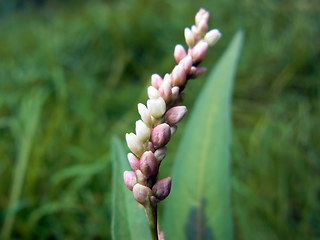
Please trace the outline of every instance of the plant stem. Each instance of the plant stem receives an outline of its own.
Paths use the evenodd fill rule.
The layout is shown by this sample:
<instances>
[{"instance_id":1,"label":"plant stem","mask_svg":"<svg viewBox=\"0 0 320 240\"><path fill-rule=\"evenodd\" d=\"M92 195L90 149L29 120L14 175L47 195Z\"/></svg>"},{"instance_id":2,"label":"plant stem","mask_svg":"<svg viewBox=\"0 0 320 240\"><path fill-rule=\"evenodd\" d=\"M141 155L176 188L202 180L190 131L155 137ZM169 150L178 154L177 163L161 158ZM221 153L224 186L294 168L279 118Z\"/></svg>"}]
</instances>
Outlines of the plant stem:
<instances>
[{"instance_id":1,"label":"plant stem","mask_svg":"<svg viewBox=\"0 0 320 240\"><path fill-rule=\"evenodd\" d=\"M149 227L152 238L152 240L158 240L157 222L157 204L155 204L150 201L148 205L146 206L145 211L146 209L146 214L148 219Z\"/></svg>"}]
</instances>

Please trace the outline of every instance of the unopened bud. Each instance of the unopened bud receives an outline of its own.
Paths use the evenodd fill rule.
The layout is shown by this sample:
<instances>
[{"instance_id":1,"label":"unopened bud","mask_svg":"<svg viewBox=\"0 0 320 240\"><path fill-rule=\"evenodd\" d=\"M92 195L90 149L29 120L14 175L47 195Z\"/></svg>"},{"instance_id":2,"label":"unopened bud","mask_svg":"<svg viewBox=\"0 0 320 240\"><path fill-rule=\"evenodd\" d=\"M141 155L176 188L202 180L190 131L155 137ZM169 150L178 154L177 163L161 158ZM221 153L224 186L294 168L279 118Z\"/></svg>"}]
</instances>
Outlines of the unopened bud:
<instances>
[{"instance_id":1,"label":"unopened bud","mask_svg":"<svg viewBox=\"0 0 320 240\"><path fill-rule=\"evenodd\" d=\"M128 189L132 191L134 186L136 183L136 176L135 172L131 171L125 171L123 175L124 182Z\"/></svg>"},{"instance_id":2,"label":"unopened bud","mask_svg":"<svg viewBox=\"0 0 320 240\"><path fill-rule=\"evenodd\" d=\"M143 145L142 143L134 133L129 133L131 134L126 134L126 141L129 148L136 156L140 157L144 150Z\"/></svg>"},{"instance_id":3,"label":"unopened bud","mask_svg":"<svg viewBox=\"0 0 320 240\"><path fill-rule=\"evenodd\" d=\"M140 169L143 174L147 177L153 176L157 174L158 172L158 163L156 158L152 152L150 151L146 151L148 152L144 152L140 159Z\"/></svg>"},{"instance_id":4,"label":"unopened bud","mask_svg":"<svg viewBox=\"0 0 320 240\"><path fill-rule=\"evenodd\" d=\"M192 58L189 54L188 56L187 56L180 61L180 64L183 65L184 69L187 74L189 73L193 63Z\"/></svg>"},{"instance_id":5,"label":"unopened bud","mask_svg":"<svg viewBox=\"0 0 320 240\"><path fill-rule=\"evenodd\" d=\"M170 127L171 138L176 132L178 127L175 125L171 126Z\"/></svg>"},{"instance_id":6,"label":"unopened bud","mask_svg":"<svg viewBox=\"0 0 320 240\"><path fill-rule=\"evenodd\" d=\"M161 86L163 79L157 74L153 74L151 77L151 84L154 88L159 89L160 85Z\"/></svg>"},{"instance_id":7,"label":"unopened bud","mask_svg":"<svg viewBox=\"0 0 320 240\"><path fill-rule=\"evenodd\" d=\"M200 28L196 27L198 26L192 25L191 30L192 33L196 41L200 41L199 40L201 36L201 32Z\"/></svg>"},{"instance_id":8,"label":"unopened bud","mask_svg":"<svg viewBox=\"0 0 320 240\"><path fill-rule=\"evenodd\" d=\"M152 119L149 111L145 105L141 103L139 103L138 106L138 111L140 115L142 120L147 126L151 127L152 125Z\"/></svg>"},{"instance_id":9,"label":"unopened bud","mask_svg":"<svg viewBox=\"0 0 320 240\"><path fill-rule=\"evenodd\" d=\"M208 43L205 41L199 41L195 46L192 51L192 56L194 61L197 62L202 61L203 59L206 55L208 48Z\"/></svg>"},{"instance_id":10,"label":"unopened bud","mask_svg":"<svg viewBox=\"0 0 320 240\"><path fill-rule=\"evenodd\" d=\"M187 108L184 106L176 106L171 108L166 112L165 117L167 121L170 125L174 125L181 121L183 117L184 117L187 112Z\"/></svg>"},{"instance_id":11,"label":"unopened bud","mask_svg":"<svg viewBox=\"0 0 320 240\"><path fill-rule=\"evenodd\" d=\"M155 87L151 86L149 86L147 90L148 96L150 99L155 99L159 97L159 95L158 91Z\"/></svg>"},{"instance_id":12,"label":"unopened bud","mask_svg":"<svg viewBox=\"0 0 320 240\"><path fill-rule=\"evenodd\" d=\"M158 239L161 240L165 240L165 235L163 231L159 231L158 234Z\"/></svg>"},{"instance_id":13,"label":"unopened bud","mask_svg":"<svg viewBox=\"0 0 320 240\"><path fill-rule=\"evenodd\" d=\"M195 17L195 18L196 25L199 25L201 21L206 20L204 21L208 21L210 16L210 13L204 9L202 7L197 13Z\"/></svg>"},{"instance_id":14,"label":"unopened bud","mask_svg":"<svg viewBox=\"0 0 320 240\"><path fill-rule=\"evenodd\" d=\"M199 30L203 33L206 33L208 30L208 24L206 20L204 19L202 20L201 20L198 26Z\"/></svg>"},{"instance_id":15,"label":"unopened bud","mask_svg":"<svg viewBox=\"0 0 320 240\"><path fill-rule=\"evenodd\" d=\"M189 29L191 28L185 28L184 34L185 36L185 40L188 46L190 47L194 45L195 43L195 38L191 30Z\"/></svg>"},{"instance_id":16,"label":"unopened bud","mask_svg":"<svg viewBox=\"0 0 320 240\"><path fill-rule=\"evenodd\" d=\"M154 118L158 118L162 117L166 110L166 104L163 98L160 97L156 99L151 99L147 101L147 103L148 109L150 113Z\"/></svg>"},{"instance_id":17,"label":"unopened bud","mask_svg":"<svg viewBox=\"0 0 320 240\"><path fill-rule=\"evenodd\" d=\"M175 100L178 98L180 90L178 86L174 86L172 89L172 99Z\"/></svg>"},{"instance_id":18,"label":"unopened bud","mask_svg":"<svg viewBox=\"0 0 320 240\"><path fill-rule=\"evenodd\" d=\"M154 152L154 156L155 156L158 162L160 162L165 158L167 150L167 149L164 145L164 147L158 149Z\"/></svg>"},{"instance_id":19,"label":"unopened bud","mask_svg":"<svg viewBox=\"0 0 320 240\"><path fill-rule=\"evenodd\" d=\"M200 67L202 66L196 67L193 66L191 69L189 76L190 79L195 79L199 77L204 74L207 70L205 67Z\"/></svg>"},{"instance_id":20,"label":"unopened bud","mask_svg":"<svg viewBox=\"0 0 320 240\"><path fill-rule=\"evenodd\" d=\"M158 148L165 146L169 141L170 139L170 127L168 124L164 123L162 123L154 128L151 133L151 140L155 147Z\"/></svg>"},{"instance_id":21,"label":"unopened bud","mask_svg":"<svg viewBox=\"0 0 320 240\"><path fill-rule=\"evenodd\" d=\"M137 120L139 121L136 121L136 135L138 139L142 142L144 142L148 140L149 140L150 136L150 132L151 132L150 128L141 120Z\"/></svg>"},{"instance_id":22,"label":"unopened bud","mask_svg":"<svg viewBox=\"0 0 320 240\"><path fill-rule=\"evenodd\" d=\"M175 47L174 54L175 59L178 64L183 58L187 56L186 50L184 48L181 44L177 44Z\"/></svg>"},{"instance_id":23,"label":"unopened bud","mask_svg":"<svg viewBox=\"0 0 320 240\"><path fill-rule=\"evenodd\" d=\"M171 89L172 85L171 87L171 76L168 74L166 74L164 78L163 82L159 89L159 93L161 97L165 100L166 103L170 102L172 94Z\"/></svg>"},{"instance_id":24,"label":"unopened bud","mask_svg":"<svg viewBox=\"0 0 320 240\"><path fill-rule=\"evenodd\" d=\"M160 201L165 199L169 194L171 189L171 178L169 177L165 178L160 180L153 186L152 191L155 197L160 200Z\"/></svg>"},{"instance_id":25,"label":"unopened bud","mask_svg":"<svg viewBox=\"0 0 320 240\"><path fill-rule=\"evenodd\" d=\"M186 72L183 65L181 64L177 64L172 71L172 85L175 86L183 86L185 84L186 80Z\"/></svg>"},{"instance_id":26,"label":"unopened bud","mask_svg":"<svg viewBox=\"0 0 320 240\"><path fill-rule=\"evenodd\" d=\"M139 169L140 165L139 159L133 154L132 153L128 153L127 156L129 163L132 169L135 170Z\"/></svg>"},{"instance_id":27,"label":"unopened bud","mask_svg":"<svg viewBox=\"0 0 320 240\"><path fill-rule=\"evenodd\" d=\"M136 173L137 183L139 183L143 185L146 185L147 183L147 179L145 175L141 172L142 171L138 169L135 173Z\"/></svg>"},{"instance_id":28,"label":"unopened bud","mask_svg":"<svg viewBox=\"0 0 320 240\"><path fill-rule=\"evenodd\" d=\"M218 41L221 37L221 34L219 30L217 29L213 29L206 33L206 34L204 38L204 39L208 44L210 46L214 46Z\"/></svg>"},{"instance_id":29,"label":"unopened bud","mask_svg":"<svg viewBox=\"0 0 320 240\"><path fill-rule=\"evenodd\" d=\"M155 150L154 146L150 140L148 143L148 149L153 152L155 152Z\"/></svg>"},{"instance_id":30,"label":"unopened bud","mask_svg":"<svg viewBox=\"0 0 320 240\"><path fill-rule=\"evenodd\" d=\"M148 203L149 199L152 194L152 190L149 188L145 186L138 183L139 184L135 184L133 188L133 195L136 201L144 206Z\"/></svg>"}]
</instances>

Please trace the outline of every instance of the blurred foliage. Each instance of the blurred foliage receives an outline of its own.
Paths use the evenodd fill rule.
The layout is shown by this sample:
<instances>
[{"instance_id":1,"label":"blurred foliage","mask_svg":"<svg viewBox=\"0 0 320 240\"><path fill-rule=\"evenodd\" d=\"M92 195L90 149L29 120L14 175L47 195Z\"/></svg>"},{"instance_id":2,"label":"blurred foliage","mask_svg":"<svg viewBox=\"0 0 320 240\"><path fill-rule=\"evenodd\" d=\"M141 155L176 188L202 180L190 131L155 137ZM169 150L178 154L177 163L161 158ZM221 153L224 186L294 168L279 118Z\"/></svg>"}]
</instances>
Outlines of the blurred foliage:
<instances>
[{"instance_id":1,"label":"blurred foliage","mask_svg":"<svg viewBox=\"0 0 320 240\"><path fill-rule=\"evenodd\" d=\"M137 117L136 104L147 99L145 88L152 73L156 72L162 75L171 70L174 64L172 53L176 43L183 43L183 28L193 23L193 16L201 6L207 9L212 13L211 26L218 27L224 35L219 43L209 54L204 65L211 66L221 54L237 29L243 28L247 34L235 87L233 113L233 144L232 148L233 176L233 204L236 239L320 239L320 209L319 205L320 179L319 147L320 137L319 127L320 53L319 5L317 0L208 1L176 0L69 1L37 0L29 1L15 0L1 0L0 5L0 173L0 225L3 233L5 216L15 216L10 239L110 239L110 157L109 148L110 136L115 133L122 137L125 132L132 131ZM30 151L24 151L22 158L28 159L21 194L16 203L10 202L10 193L14 184L14 174L19 165L26 126L35 113L40 115L30 143ZM164 166L164 172L169 173L176 146L183 131L183 122L176 137L170 146L168 160ZM202 84L201 79L190 84L186 105L192 109L192 104ZM39 109L22 110L24 102L29 101L43 95Z\"/></svg>"}]
</instances>

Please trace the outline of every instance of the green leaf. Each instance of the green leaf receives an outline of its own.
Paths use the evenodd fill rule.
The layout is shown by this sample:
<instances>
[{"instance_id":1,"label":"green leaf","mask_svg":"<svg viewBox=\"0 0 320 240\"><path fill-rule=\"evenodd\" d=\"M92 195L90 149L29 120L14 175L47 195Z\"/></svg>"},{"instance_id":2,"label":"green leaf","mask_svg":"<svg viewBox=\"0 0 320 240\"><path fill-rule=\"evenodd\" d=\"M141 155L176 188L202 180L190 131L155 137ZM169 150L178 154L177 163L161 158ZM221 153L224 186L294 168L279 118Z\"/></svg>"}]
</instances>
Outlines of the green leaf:
<instances>
[{"instance_id":1,"label":"green leaf","mask_svg":"<svg viewBox=\"0 0 320 240\"><path fill-rule=\"evenodd\" d=\"M193 240L204 239L227 240L233 238L233 231L230 201L230 163L229 156L231 123L230 125L230 103L234 76L243 39L243 33L238 31L231 44L209 77L195 104L193 109L178 150L177 157L173 167L172 178L173 183L170 197L165 201L164 218L162 223L167 239L184 239Z\"/></svg>"},{"instance_id":2,"label":"green leaf","mask_svg":"<svg viewBox=\"0 0 320 240\"><path fill-rule=\"evenodd\" d=\"M112 143L112 189L112 221L111 225L112 233L112 240L134 240L138 239L145 240L150 240L151 238L147 221L144 209L135 201L133 197L132 192L127 189L123 181L123 172L130 169L130 167L126 157L126 155L120 142L118 138L113 138Z\"/></svg>"}]
</instances>

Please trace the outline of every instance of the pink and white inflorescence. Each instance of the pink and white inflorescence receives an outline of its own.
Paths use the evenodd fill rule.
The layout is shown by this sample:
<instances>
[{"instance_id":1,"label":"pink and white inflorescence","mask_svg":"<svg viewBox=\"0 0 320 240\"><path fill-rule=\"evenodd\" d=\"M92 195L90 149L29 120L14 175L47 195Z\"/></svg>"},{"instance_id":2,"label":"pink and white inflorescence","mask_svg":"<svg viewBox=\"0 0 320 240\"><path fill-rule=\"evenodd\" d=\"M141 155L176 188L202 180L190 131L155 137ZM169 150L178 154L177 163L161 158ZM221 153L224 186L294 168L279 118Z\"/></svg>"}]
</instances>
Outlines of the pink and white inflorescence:
<instances>
[{"instance_id":1,"label":"pink and white inflorescence","mask_svg":"<svg viewBox=\"0 0 320 240\"><path fill-rule=\"evenodd\" d=\"M206 68L199 66L199 65L206 55L209 47L215 45L221 36L219 29L213 29L208 31L209 12L201 8L195 16L195 24L190 28L185 28L184 34L186 42L188 46L187 52L181 44L176 45L174 52L174 57L177 63L171 72L166 74L163 78L157 74L151 75L151 84L148 88L147 94L149 98L146 105L138 103L138 111L141 117L136 123L135 133L126 134L126 141L128 146L131 151L127 156L131 167L133 171L125 171L123 176L125 184L129 190L133 191L135 200L145 206L149 201L156 203L164 199L169 195L171 187L171 177L158 180L158 175L160 164L165 157L167 150L166 146L177 129L177 125L183 118L187 112L187 108L181 104L185 96L183 90L186 86L188 80L197 78L206 72Z\"/></svg>"}]
</instances>

